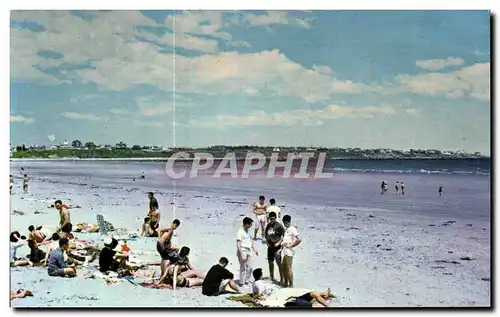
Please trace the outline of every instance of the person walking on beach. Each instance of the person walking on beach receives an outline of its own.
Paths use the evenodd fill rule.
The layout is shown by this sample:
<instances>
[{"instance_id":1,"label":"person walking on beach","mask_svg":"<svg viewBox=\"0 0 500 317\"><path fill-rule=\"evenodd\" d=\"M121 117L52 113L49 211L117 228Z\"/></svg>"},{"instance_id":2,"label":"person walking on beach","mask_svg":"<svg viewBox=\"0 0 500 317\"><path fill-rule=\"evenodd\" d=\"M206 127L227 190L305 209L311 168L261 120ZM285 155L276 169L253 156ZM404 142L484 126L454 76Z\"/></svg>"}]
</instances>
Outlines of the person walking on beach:
<instances>
[{"instance_id":1,"label":"person walking on beach","mask_svg":"<svg viewBox=\"0 0 500 317\"><path fill-rule=\"evenodd\" d=\"M293 288L293 272L292 268L293 264L293 258L295 253L294 248L299 245L301 241L298 230L295 226L291 225L291 216L285 215L283 218L283 224L286 229L284 234L283 241L282 245L283 245L282 253L283 257L282 264L282 268L284 279L284 287L289 287Z\"/></svg>"},{"instance_id":2,"label":"person walking on beach","mask_svg":"<svg viewBox=\"0 0 500 317\"><path fill-rule=\"evenodd\" d=\"M60 220L58 228L56 230L57 233L59 233L63 227L69 224L71 224L70 219L69 207L68 206L63 204L61 200L56 200L54 204L55 208L59 211L60 216Z\"/></svg>"},{"instance_id":3,"label":"person walking on beach","mask_svg":"<svg viewBox=\"0 0 500 317\"><path fill-rule=\"evenodd\" d=\"M253 206L253 213L255 214L256 218L256 226L254 230L254 240L258 239L257 238L257 234L259 230L259 228L261 229L262 237L263 241L265 238L265 234L264 230L267 222L267 206L265 202L265 196L261 195L259 198L259 201L255 202Z\"/></svg>"},{"instance_id":4,"label":"person walking on beach","mask_svg":"<svg viewBox=\"0 0 500 317\"><path fill-rule=\"evenodd\" d=\"M384 193L385 183L383 180L381 183L380 189L381 187L381 191L380 194L383 195Z\"/></svg>"},{"instance_id":5,"label":"person walking on beach","mask_svg":"<svg viewBox=\"0 0 500 317\"><path fill-rule=\"evenodd\" d=\"M274 198L272 198L269 200L270 206L268 206L266 211L268 216L270 212L274 212L276 213L277 221L280 221L281 219L281 211L280 207L276 205L276 202ZM267 215L267 219L269 220L269 218Z\"/></svg>"},{"instance_id":6,"label":"person walking on beach","mask_svg":"<svg viewBox=\"0 0 500 317\"><path fill-rule=\"evenodd\" d=\"M69 249L69 240L65 238L61 238L59 241L59 247L53 250L50 254L48 258L48 275L55 277L66 277L64 276L72 277L76 276L75 264L69 265L64 261L63 253Z\"/></svg>"},{"instance_id":7,"label":"person walking on beach","mask_svg":"<svg viewBox=\"0 0 500 317\"><path fill-rule=\"evenodd\" d=\"M443 187L441 186L438 187L438 192L439 196L442 196L443 194Z\"/></svg>"},{"instance_id":8,"label":"person walking on beach","mask_svg":"<svg viewBox=\"0 0 500 317\"><path fill-rule=\"evenodd\" d=\"M28 182L29 178L26 173L25 175L24 173L22 181L23 185L23 189L24 193L27 193L28 189Z\"/></svg>"},{"instance_id":9,"label":"person walking on beach","mask_svg":"<svg viewBox=\"0 0 500 317\"><path fill-rule=\"evenodd\" d=\"M217 296L220 294L232 292L238 293L240 292L239 288L233 280L235 276L229 270L225 269L229 262L226 257L221 257L218 264L212 266L206 275L202 285L202 294L206 296Z\"/></svg>"},{"instance_id":10,"label":"person walking on beach","mask_svg":"<svg viewBox=\"0 0 500 317\"><path fill-rule=\"evenodd\" d=\"M251 259L251 251L253 250L257 257L259 253L255 250L253 242L250 235L250 228L252 227L253 221L250 217L245 217L243 220L243 227L240 228L237 234L237 255L240 266L240 278L239 282L240 286L244 285L248 283L251 276L252 270L250 261Z\"/></svg>"},{"instance_id":11,"label":"person walking on beach","mask_svg":"<svg viewBox=\"0 0 500 317\"><path fill-rule=\"evenodd\" d=\"M157 284L161 284L167 276L167 269L171 261L178 257L179 248L174 246L171 242L172 237L175 230L180 226L180 222L178 219L174 219L171 226L162 229L158 229L157 251L160 255L161 259L161 267L160 265L161 272L160 279Z\"/></svg>"},{"instance_id":12,"label":"person walking on beach","mask_svg":"<svg viewBox=\"0 0 500 317\"><path fill-rule=\"evenodd\" d=\"M399 182L398 180L395 185L395 190L397 195L399 195L400 193L399 185L400 187Z\"/></svg>"},{"instance_id":13,"label":"person walking on beach","mask_svg":"<svg viewBox=\"0 0 500 317\"><path fill-rule=\"evenodd\" d=\"M280 277L280 283L283 284L284 280L282 269L281 257L281 253L282 241L285 231L285 229L282 224L276 221L276 215L273 211L269 215L270 222L266 227L265 234L268 247L267 252L267 257L269 266L270 276L271 280L275 281L274 278L274 262L276 262L278 266Z\"/></svg>"},{"instance_id":14,"label":"person walking on beach","mask_svg":"<svg viewBox=\"0 0 500 317\"><path fill-rule=\"evenodd\" d=\"M400 188L402 196L403 195L405 195L404 186L404 182L401 181L400 184Z\"/></svg>"}]
</instances>

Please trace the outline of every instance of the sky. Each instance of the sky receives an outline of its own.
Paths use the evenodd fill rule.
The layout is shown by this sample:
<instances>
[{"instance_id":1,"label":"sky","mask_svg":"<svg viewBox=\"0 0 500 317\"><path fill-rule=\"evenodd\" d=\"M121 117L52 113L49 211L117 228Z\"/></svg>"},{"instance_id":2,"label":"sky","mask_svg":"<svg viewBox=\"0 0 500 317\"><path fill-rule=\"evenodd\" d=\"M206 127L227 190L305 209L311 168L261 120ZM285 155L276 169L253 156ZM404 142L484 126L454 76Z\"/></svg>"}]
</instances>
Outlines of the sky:
<instances>
[{"instance_id":1,"label":"sky","mask_svg":"<svg viewBox=\"0 0 500 317\"><path fill-rule=\"evenodd\" d=\"M488 11L10 11L10 119L12 144L58 144L66 140L91 141L102 144L153 145L202 147L212 145L250 145L373 148L462 150L490 155L490 15Z\"/></svg>"}]
</instances>

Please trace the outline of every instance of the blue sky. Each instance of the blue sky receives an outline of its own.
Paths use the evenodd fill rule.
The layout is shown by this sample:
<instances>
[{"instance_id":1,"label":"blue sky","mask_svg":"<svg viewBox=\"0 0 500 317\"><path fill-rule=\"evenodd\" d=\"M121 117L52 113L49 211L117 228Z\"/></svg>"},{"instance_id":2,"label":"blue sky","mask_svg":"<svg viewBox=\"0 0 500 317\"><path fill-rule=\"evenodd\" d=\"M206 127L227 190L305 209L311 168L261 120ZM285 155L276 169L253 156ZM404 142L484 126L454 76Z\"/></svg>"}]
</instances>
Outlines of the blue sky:
<instances>
[{"instance_id":1,"label":"blue sky","mask_svg":"<svg viewBox=\"0 0 500 317\"><path fill-rule=\"evenodd\" d=\"M11 11L11 144L48 144L77 139L112 144L122 141L129 145L200 146L223 144L247 144L379 148L434 148L489 153L490 141L490 15L486 11L151 11Z\"/></svg>"}]
</instances>

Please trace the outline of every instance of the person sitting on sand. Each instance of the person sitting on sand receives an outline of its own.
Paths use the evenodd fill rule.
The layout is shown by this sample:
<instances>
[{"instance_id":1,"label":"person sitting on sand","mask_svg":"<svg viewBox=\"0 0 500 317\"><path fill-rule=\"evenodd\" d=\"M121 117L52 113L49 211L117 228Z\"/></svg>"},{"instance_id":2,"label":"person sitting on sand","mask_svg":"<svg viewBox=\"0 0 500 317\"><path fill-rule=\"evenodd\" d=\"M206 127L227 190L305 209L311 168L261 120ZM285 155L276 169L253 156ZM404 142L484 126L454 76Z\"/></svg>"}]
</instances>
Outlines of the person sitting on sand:
<instances>
[{"instance_id":1,"label":"person sitting on sand","mask_svg":"<svg viewBox=\"0 0 500 317\"><path fill-rule=\"evenodd\" d=\"M167 269L171 260L179 256L177 253L180 249L174 246L171 241L174 231L180 226L180 222L178 219L174 219L171 226L158 230L157 251L161 257L161 276L158 284L161 284L166 277Z\"/></svg>"},{"instance_id":2,"label":"person sitting on sand","mask_svg":"<svg viewBox=\"0 0 500 317\"><path fill-rule=\"evenodd\" d=\"M80 223L76 225L75 232L79 232L94 233L99 232L99 226L95 224L81 223Z\"/></svg>"},{"instance_id":3,"label":"person sitting on sand","mask_svg":"<svg viewBox=\"0 0 500 317\"><path fill-rule=\"evenodd\" d=\"M117 250L119 243L117 239L111 238L107 238L104 242L104 248L100 251L99 258L99 270L102 272L112 271L117 272L119 268L126 269L126 261L128 256Z\"/></svg>"},{"instance_id":4,"label":"person sitting on sand","mask_svg":"<svg viewBox=\"0 0 500 317\"><path fill-rule=\"evenodd\" d=\"M26 242L26 238L25 236L21 236L19 232L15 231L10 234L10 243L11 241L10 250L10 266L12 267L23 266L29 266L33 264L32 262L27 259L23 257L18 257L17 254L20 248L27 245Z\"/></svg>"},{"instance_id":5,"label":"person sitting on sand","mask_svg":"<svg viewBox=\"0 0 500 317\"><path fill-rule=\"evenodd\" d=\"M275 289L277 289L275 285L274 284L266 283L262 280L263 274L262 268L258 268L253 270L253 273L254 281L252 285L252 292L255 300L262 300L267 296L271 294Z\"/></svg>"},{"instance_id":6,"label":"person sitting on sand","mask_svg":"<svg viewBox=\"0 0 500 317\"><path fill-rule=\"evenodd\" d=\"M59 211L60 219L59 226L56 230L57 234L61 231L63 227L69 223L71 223L70 218L69 208L67 205L63 205L62 201L60 200L56 200L54 204L55 208Z\"/></svg>"},{"instance_id":7,"label":"person sitting on sand","mask_svg":"<svg viewBox=\"0 0 500 317\"><path fill-rule=\"evenodd\" d=\"M45 252L38 247L38 243L34 240L28 240L28 245L31 250L29 257L31 262L35 265L45 265L47 257Z\"/></svg>"},{"instance_id":8,"label":"person sitting on sand","mask_svg":"<svg viewBox=\"0 0 500 317\"><path fill-rule=\"evenodd\" d=\"M69 246L69 240L65 238L61 238L59 241L59 247L51 252L48 258L48 275L55 277L66 277L64 276L72 277L76 277L76 269L74 264L69 265L64 261L64 257L63 255L64 251L68 250Z\"/></svg>"},{"instance_id":9,"label":"person sitting on sand","mask_svg":"<svg viewBox=\"0 0 500 317\"><path fill-rule=\"evenodd\" d=\"M331 292L330 287L324 292L311 291L297 297L292 297L288 298L284 306L289 308L294 307L312 307L314 299L320 304L325 307L329 307L328 300L333 296Z\"/></svg>"},{"instance_id":10,"label":"person sitting on sand","mask_svg":"<svg viewBox=\"0 0 500 317\"><path fill-rule=\"evenodd\" d=\"M171 277L173 289L175 290L177 286L182 287L190 287L201 286L205 278L190 265L188 256L190 251L189 247L182 247L179 253L179 260L175 263L170 266L173 267L173 273L171 268L167 268L167 277ZM172 275L169 276L171 271Z\"/></svg>"},{"instance_id":11,"label":"person sitting on sand","mask_svg":"<svg viewBox=\"0 0 500 317\"><path fill-rule=\"evenodd\" d=\"M241 291L234 281L234 274L225 268L229 262L226 257L221 257L218 264L211 267L209 271L208 271L202 284L202 294L208 296L217 296L224 293L238 293Z\"/></svg>"},{"instance_id":12,"label":"person sitting on sand","mask_svg":"<svg viewBox=\"0 0 500 317\"><path fill-rule=\"evenodd\" d=\"M36 228L32 225L30 225L28 229L30 233L28 237L28 240L34 240L39 243L41 243L47 240L50 240L51 237L47 235L48 231L46 230L41 230L43 229L42 226L40 226Z\"/></svg>"},{"instance_id":13,"label":"person sitting on sand","mask_svg":"<svg viewBox=\"0 0 500 317\"><path fill-rule=\"evenodd\" d=\"M144 222L141 228L141 231L140 236L153 237L158 237L158 232L151 228L150 222L151 218L148 216L144 218Z\"/></svg>"}]
</instances>

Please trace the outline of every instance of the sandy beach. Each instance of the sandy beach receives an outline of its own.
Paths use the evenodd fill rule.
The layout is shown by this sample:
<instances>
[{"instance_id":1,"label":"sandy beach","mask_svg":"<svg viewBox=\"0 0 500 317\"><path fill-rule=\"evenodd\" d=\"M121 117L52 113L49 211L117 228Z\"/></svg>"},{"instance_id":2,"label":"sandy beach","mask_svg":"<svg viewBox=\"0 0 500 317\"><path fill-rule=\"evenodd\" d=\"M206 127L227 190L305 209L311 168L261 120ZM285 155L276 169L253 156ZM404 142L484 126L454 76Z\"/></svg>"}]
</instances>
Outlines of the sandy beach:
<instances>
[{"instance_id":1,"label":"sandy beach","mask_svg":"<svg viewBox=\"0 0 500 317\"><path fill-rule=\"evenodd\" d=\"M11 229L26 234L29 224L56 227L59 213L51 206L56 198L77 208L70 209L73 224L83 222L96 223L96 215L101 214L116 227L137 231L149 207L146 192L153 191L159 202L163 226L176 217L182 222L175 238L176 245L191 247L191 261L196 268L205 273L222 255L230 259L229 270L238 275L235 237L243 216L251 216L251 205L261 193L268 199L274 197L282 208L282 214L290 214L304 241L297 249L294 265L296 287L323 290L330 286L337 298L332 301L332 307L490 306L490 176L466 175L351 173L336 173L332 179L213 179L208 176L174 181L165 177L162 162L54 162L40 161L20 162L12 161L11 174L18 177L21 165L31 177L29 193L23 194L17 177L11 201L11 210L22 210L26 215L11 215ZM31 290L35 296L11 301L13 307L228 307L244 305L226 299L226 296L212 297L203 296L200 289L158 290L145 288L126 282L108 285L102 280L79 277L71 279L49 277L45 268L21 268L11 268L11 289L22 287ZM140 238L127 242L133 252L145 252L137 257L144 261L160 261L155 249L156 238ZM268 276L265 246L260 241L257 245L260 255L253 263L254 268L261 267ZM406 183L406 196L397 196L393 190L394 182L402 180ZM92 240L102 245L101 233L75 235L79 238ZM380 180L389 182L389 196L379 195ZM437 196L437 184L444 187L444 197ZM146 180L131 180L144 171L147 176Z\"/></svg>"}]
</instances>

